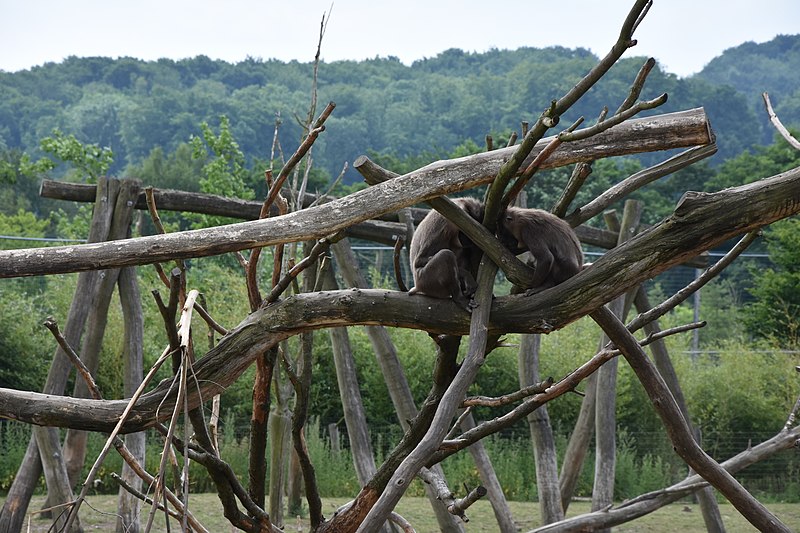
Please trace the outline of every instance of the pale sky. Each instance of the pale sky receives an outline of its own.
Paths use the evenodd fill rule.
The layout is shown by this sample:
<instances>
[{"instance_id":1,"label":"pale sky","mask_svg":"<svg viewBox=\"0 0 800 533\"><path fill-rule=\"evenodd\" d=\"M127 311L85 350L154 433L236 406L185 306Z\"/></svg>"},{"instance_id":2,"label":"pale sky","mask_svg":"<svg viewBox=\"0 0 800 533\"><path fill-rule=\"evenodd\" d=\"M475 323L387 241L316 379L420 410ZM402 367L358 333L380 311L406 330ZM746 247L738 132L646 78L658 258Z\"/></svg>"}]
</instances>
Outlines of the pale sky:
<instances>
[{"instance_id":1,"label":"pale sky","mask_svg":"<svg viewBox=\"0 0 800 533\"><path fill-rule=\"evenodd\" d=\"M633 0L509 0L501 3L482 0L403 0L390 2L378 0L216 0L0 0L0 70L12 72L49 62L58 62L68 56L132 57L151 61L163 57L181 59L202 54L234 63L248 58L313 61L322 13L331 14L321 51L324 61L396 56L405 64L454 48L480 53L492 48L513 49L523 46L542 47L556 45L587 48L601 57L610 49ZM640 43L625 55L654 56L665 70L683 77L694 73L726 49L747 41L764 42L779 34L800 34L800 0L657 0L635 35Z\"/></svg>"}]
</instances>

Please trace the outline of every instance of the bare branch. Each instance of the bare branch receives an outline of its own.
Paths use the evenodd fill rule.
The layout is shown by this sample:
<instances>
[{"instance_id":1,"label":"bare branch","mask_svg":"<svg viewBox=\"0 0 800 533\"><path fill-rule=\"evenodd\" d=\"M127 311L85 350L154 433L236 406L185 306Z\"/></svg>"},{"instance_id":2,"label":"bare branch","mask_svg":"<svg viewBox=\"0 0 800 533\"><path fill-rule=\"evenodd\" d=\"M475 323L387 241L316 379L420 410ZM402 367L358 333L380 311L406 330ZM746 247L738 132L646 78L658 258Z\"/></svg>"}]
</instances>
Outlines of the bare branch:
<instances>
[{"instance_id":1,"label":"bare branch","mask_svg":"<svg viewBox=\"0 0 800 533\"><path fill-rule=\"evenodd\" d=\"M575 227L599 214L609 206L645 185L662 177L668 175L708 157L716 153L717 149L716 143L691 148L651 167L639 171L605 191L599 196L584 206L577 209L564 218L571 226Z\"/></svg>"},{"instance_id":2,"label":"bare branch","mask_svg":"<svg viewBox=\"0 0 800 533\"><path fill-rule=\"evenodd\" d=\"M19 250L0 250L0 277L15 277L70 272L151 263L170 259L214 255L261 246L320 238L363 221L439 196L466 189L491 181L502 163L515 148L499 149L449 161L437 162L386 183L377 185L316 207L278 217L211 228L135 238L121 241ZM707 119L702 109L630 120L588 140L565 145L548 159L543 168L551 168L598 157L708 144L711 138Z\"/></svg>"},{"instance_id":3,"label":"bare branch","mask_svg":"<svg viewBox=\"0 0 800 533\"><path fill-rule=\"evenodd\" d=\"M691 431L673 397L663 379L627 329L612 312L604 306L589 315L597 322L623 354L643 385L666 429L675 450L687 464L706 479L728 499L746 519L761 531L790 532L791 530L769 511L737 482L733 477L703 451L694 439Z\"/></svg>"},{"instance_id":4,"label":"bare branch","mask_svg":"<svg viewBox=\"0 0 800 533\"><path fill-rule=\"evenodd\" d=\"M767 113L769 117L770 121L783 138L793 147L798 150L800 150L800 142L788 131L774 112L767 92L763 92L762 97L764 101Z\"/></svg>"},{"instance_id":5,"label":"bare branch","mask_svg":"<svg viewBox=\"0 0 800 533\"><path fill-rule=\"evenodd\" d=\"M510 404L526 398L534 394L544 393L549 387L553 385L553 378L551 377L546 380L536 384L528 386L509 394L498 397L475 396L465 399L462 403L462 407L481 406L498 407Z\"/></svg>"},{"instance_id":6,"label":"bare branch","mask_svg":"<svg viewBox=\"0 0 800 533\"><path fill-rule=\"evenodd\" d=\"M78 373L85 382L89 391L93 399L102 399L102 396L91 373L75 351L61 333L54 317L50 316L45 319L44 326L49 329L64 352L69 358Z\"/></svg>"}]
</instances>

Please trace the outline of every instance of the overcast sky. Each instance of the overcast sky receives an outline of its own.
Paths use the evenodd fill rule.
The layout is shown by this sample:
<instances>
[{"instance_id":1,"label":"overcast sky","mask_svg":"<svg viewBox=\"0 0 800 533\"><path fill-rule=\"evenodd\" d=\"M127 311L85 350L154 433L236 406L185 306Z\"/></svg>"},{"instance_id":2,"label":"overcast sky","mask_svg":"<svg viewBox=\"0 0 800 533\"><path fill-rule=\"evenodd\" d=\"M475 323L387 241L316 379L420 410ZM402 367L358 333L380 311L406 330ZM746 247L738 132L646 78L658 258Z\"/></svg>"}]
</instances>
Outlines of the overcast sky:
<instances>
[{"instance_id":1,"label":"overcast sky","mask_svg":"<svg viewBox=\"0 0 800 533\"><path fill-rule=\"evenodd\" d=\"M510 0L502 3L483 0L335 0L225 0L0 0L0 70L12 72L71 56L129 56L150 61L163 57L178 59L200 55L235 62L248 58L312 61L323 12L331 15L321 52L325 61L395 56L407 64L452 48L480 52L493 48L514 49L523 46L543 47L555 45L588 48L601 57L610 49L633 0ZM800 0L657 0L635 36L640 44L627 54L654 56L665 70L683 77L694 73L726 49L746 41L765 42L780 34L800 34Z\"/></svg>"}]
</instances>

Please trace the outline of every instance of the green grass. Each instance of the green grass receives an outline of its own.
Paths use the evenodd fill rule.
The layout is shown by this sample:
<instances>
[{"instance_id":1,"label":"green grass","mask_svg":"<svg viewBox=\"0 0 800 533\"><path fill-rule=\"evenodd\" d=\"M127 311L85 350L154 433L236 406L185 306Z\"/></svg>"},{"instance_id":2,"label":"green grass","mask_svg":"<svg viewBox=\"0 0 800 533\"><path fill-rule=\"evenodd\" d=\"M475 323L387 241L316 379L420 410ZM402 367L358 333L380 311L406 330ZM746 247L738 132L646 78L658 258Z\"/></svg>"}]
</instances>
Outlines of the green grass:
<instances>
[{"instance_id":1,"label":"green grass","mask_svg":"<svg viewBox=\"0 0 800 533\"><path fill-rule=\"evenodd\" d=\"M660 509L635 521L614 528L615 533L656 533L672 531L686 533L701 533L706 532L699 507L694 504L676 503ZM81 520L85 531L113 531L115 526L116 495L90 496L81 512ZM234 531L222 515L221 505L215 494L190 495L190 508L201 523L210 531L217 533ZM439 531L427 500L420 498L404 498L396 510L413 525L418 533L435 533ZM465 526L467 533L493 533L498 531L489 502L480 500L466 513L470 520ZM523 532L533 530L538 524L538 504L534 502L510 502L513 515ZM727 533L749 533L757 531L730 504L721 504L720 509ZM800 528L800 504L775 503L766 506L791 528ZM284 530L288 533L293 532L307 531L307 522L299 518L287 519ZM337 507L349 501L344 498L323 498L324 514L329 517ZM591 503L580 501L571 504L568 515L574 516L588 511ZM49 522L36 518L32 518L30 531L43 533L48 530ZM163 515L158 515L153 532L166 532ZM33 497L29 511L39 509L44 501L44 496ZM148 507L144 513L143 523L146 522ZM176 531L174 521L170 530ZM27 530L27 522L23 530Z\"/></svg>"}]
</instances>

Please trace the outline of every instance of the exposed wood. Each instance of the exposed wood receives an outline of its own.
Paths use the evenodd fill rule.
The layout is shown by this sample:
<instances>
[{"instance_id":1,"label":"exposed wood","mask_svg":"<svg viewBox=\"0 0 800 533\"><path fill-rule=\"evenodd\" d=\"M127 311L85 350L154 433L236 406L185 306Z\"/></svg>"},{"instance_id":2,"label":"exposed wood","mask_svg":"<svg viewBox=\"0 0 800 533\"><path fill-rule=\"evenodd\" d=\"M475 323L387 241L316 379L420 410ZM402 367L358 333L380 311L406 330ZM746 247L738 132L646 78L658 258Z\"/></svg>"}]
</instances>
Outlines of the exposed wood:
<instances>
[{"instance_id":1,"label":"exposed wood","mask_svg":"<svg viewBox=\"0 0 800 533\"><path fill-rule=\"evenodd\" d=\"M360 222L439 196L467 189L491 181L514 147L451 160L437 162L400 177L319 206L278 217L211 228L131 239L122 244L108 243L0 251L0 277L13 277L81 271L152 263L170 259L208 256L256 247L325 237ZM699 109L630 120L590 139L562 145L543 166L551 168L603 156L620 155L707 144L713 141L705 113Z\"/></svg>"},{"instance_id":2,"label":"exposed wood","mask_svg":"<svg viewBox=\"0 0 800 533\"><path fill-rule=\"evenodd\" d=\"M493 302L489 332L496 334L549 332L563 327L646 280L699 253L738 235L800 212L800 167L784 173L745 185L713 193L687 193L671 216L623 245L608 252L590 267L561 284L531 297L519 296L496 297ZM195 364L195 369L203 397L211 397L235 381L263 349L303 330L335 326L360 324L405 327L452 335L464 335L468 333L469 315L455 304L422 296L383 290L345 290L296 295L261 309L249 316ZM32 423L110 432L125 406L123 401L95 401L0 389L0 416ZM153 425L155 409L169 388L169 383L162 383L152 391L143 396L124 425L125 433ZM171 408L175 393L170 393L161 410L162 415ZM192 394L188 400L196 406L197 396Z\"/></svg>"},{"instance_id":3,"label":"exposed wood","mask_svg":"<svg viewBox=\"0 0 800 533\"><path fill-rule=\"evenodd\" d=\"M400 425L407 432L410 427L410 421L416 418L418 410L396 349L385 326L367 326L366 330L376 358L381 370ZM348 241L345 239L331 246L333 251L338 269L348 286L356 288L367 288L368 284L358 268L357 260ZM441 532L460 532L464 529L439 500L433 487L427 484L424 487ZM433 465L431 469L439 478L446 479L441 465Z\"/></svg>"},{"instance_id":4,"label":"exposed wood","mask_svg":"<svg viewBox=\"0 0 800 533\"><path fill-rule=\"evenodd\" d=\"M604 508L613 503L616 469L616 410L618 359L613 357L597 371L595 413L595 470L592 494L592 511ZM607 222L611 230L619 230L618 246L622 245L637 233L643 207L641 202L634 200L626 200L621 223L616 228L616 220L612 218ZM623 321L630 305L626 305L626 293L617 297L607 308Z\"/></svg>"},{"instance_id":5,"label":"exposed wood","mask_svg":"<svg viewBox=\"0 0 800 533\"><path fill-rule=\"evenodd\" d=\"M536 483L539 503L540 519L542 524L552 523L564 519L564 514L559 489L557 458L554 437L546 404L527 416L527 420L531 437L536 468ZM541 335L521 335L520 345L518 353L518 370L520 387L526 387L540 382L539 363L541 340Z\"/></svg>"},{"instance_id":6,"label":"exposed wood","mask_svg":"<svg viewBox=\"0 0 800 533\"><path fill-rule=\"evenodd\" d=\"M672 395L661 377L642 349L624 325L604 306L591 313L592 317L620 350L641 382L664 426L676 452L682 459L705 479L715 486L751 524L761 531L768 531L778 533L791 533L791 529L785 525L736 481L734 477L703 451L696 442Z\"/></svg>"},{"instance_id":7,"label":"exposed wood","mask_svg":"<svg viewBox=\"0 0 800 533\"><path fill-rule=\"evenodd\" d=\"M775 113L773 109L767 92L763 92L762 97L764 101L767 113L769 117L770 121L782 137L795 149L800 150L800 142L794 137L782 123Z\"/></svg>"},{"instance_id":8,"label":"exposed wood","mask_svg":"<svg viewBox=\"0 0 800 533\"><path fill-rule=\"evenodd\" d=\"M258 220L263 202L226 197L212 194L153 188L153 194L158 211L175 211L227 217L240 220ZM40 188L40 197L79 202L94 202L96 185L44 179ZM378 220L366 221L350 228L348 232L353 237L389 243L385 234L388 228L399 228L395 223L402 223L399 213L387 213L380 216ZM306 193L302 207L306 208L314 204L324 203L337 199L332 196L319 197L315 195ZM416 223L421 221L428 211L420 208L410 208L409 213ZM148 210L145 192L141 191L134 205L135 209ZM270 207L270 217L279 216L277 205Z\"/></svg>"},{"instance_id":9,"label":"exposed wood","mask_svg":"<svg viewBox=\"0 0 800 533\"><path fill-rule=\"evenodd\" d=\"M698 433L697 428L693 427L686 400L683 394L678 377L673 365L664 339L656 339L650 346L653 360L655 365L673 396L685 420L692 430L693 434L697 440ZM706 527L707 533L724 533L725 529L712 486L699 489L697 493ZM634 303L639 313L646 313L652 309L646 291L641 286L635 296ZM644 330L649 335L658 335L661 330L659 322L655 320L645 325Z\"/></svg>"}]
</instances>

